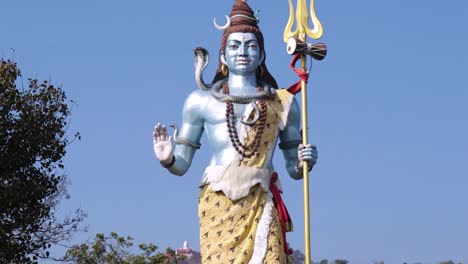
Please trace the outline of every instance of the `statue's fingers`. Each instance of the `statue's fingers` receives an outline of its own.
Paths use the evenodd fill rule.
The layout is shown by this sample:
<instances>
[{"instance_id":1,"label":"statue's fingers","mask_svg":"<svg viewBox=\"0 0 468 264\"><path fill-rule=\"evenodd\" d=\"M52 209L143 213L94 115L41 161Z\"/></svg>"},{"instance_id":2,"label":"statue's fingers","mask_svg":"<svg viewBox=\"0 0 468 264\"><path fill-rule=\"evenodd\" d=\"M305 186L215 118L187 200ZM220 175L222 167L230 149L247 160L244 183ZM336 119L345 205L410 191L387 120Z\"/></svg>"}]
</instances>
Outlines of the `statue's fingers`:
<instances>
[{"instance_id":1,"label":"statue's fingers","mask_svg":"<svg viewBox=\"0 0 468 264\"><path fill-rule=\"evenodd\" d=\"M316 149L312 149L312 154L316 156L318 155L318 151Z\"/></svg>"},{"instance_id":2,"label":"statue's fingers","mask_svg":"<svg viewBox=\"0 0 468 264\"><path fill-rule=\"evenodd\" d=\"M154 130L153 131L153 139L157 141L159 141L159 130L158 126L155 126Z\"/></svg>"},{"instance_id":3,"label":"statue's fingers","mask_svg":"<svg viewBox=\"0 0 468 264\"><path fill-rule=\"evenodd\" d=\"M153 138L156 139L156 137L158 134L158 126L154 126L153 131Z\"/></svg>"},{"instance_id":4,"label":"statue's fingers","mask_svg":"<svg viewBox=\"0 0 468 264\"><path fill-rule=\"evenodd\" d=\"M159 136L161 141L165 141L167 140L166 137L165 126L161 124L160 123L159 130Z\"/></svg>"},{"instance_id":5,"label":"statue's fingers","mask_svg":"<svg viewBox=\"0 0 468 264\"><path fill-rule=\"evenodd\" d=\"M298 149L297 153L300 155L303 155L301 154L305 152L304 151L303 149Z\"/></svg>"},{"instance_id":6,"label":"statue's fingers","mask_svg":"<svg viewBox=\"0 0 468 264\"><path fill-rule=\"evenodd\" d=\"M318 153L317 152L313 152L312 155L313 159L316 160L318 159Z\"/></svg>"},{"instance_id":7,"label":"statue's fingers","mask_svg":"<svg viewBox=\"0 0 468 264\"><path fill-rule=\"evenodd\" d=\"M302 161L305 160L306 160L306 156L304 155L300 155L298 158L298 160Z\"/></svg>"},{"instance_id":8,"label":"statue's fingers","mask_svg":"<svg viewBox=\"0 0 468 264\"><path fill-rule=\"evenodd\" d=\"M163 140L163 136L161 127L158 127L157 138L158 141L162 141Z\"/></svg>"},{"instance_id":9,"label":"statue's fingers","mask_svg":"<svg viewBox=\"0 0 468 264\"><path fill-rule=\"evenodd\" d=\"M315 145L308 144L306 147L308 150L316 151L317 149Z\"/></svg>"},{"instance_id":10,"label":"statue's fingers","mask_svg":"<svg viewBox=\"0 0 468 264\"><path fill-rule=\"evenodd\" d=\"M168 139L168 135L166 126L162 126L162 136L163 140L167 141Z\"/></svg>"},{"instance_id":11,"label":"statue's fingers","mask_svg":"<svg viewBox=\"0 0 468 264\"><path fill-rule=\"evenodd\" d=\"M301 152L303 156L304 159L312 159L314 155L314 150L310 148L306 148L301 151Z\"/></svg>"},{"instance_id":12,"label":"statue's fingers","mask_svg":"<svg viewBox=\"0 0 468 264\"><path fill-rule=\"evenodd\" d=\"M159 123L154 126L154 130L152 130L156 133L160 132L159 131Z\"/></svg>"}]
</instances>

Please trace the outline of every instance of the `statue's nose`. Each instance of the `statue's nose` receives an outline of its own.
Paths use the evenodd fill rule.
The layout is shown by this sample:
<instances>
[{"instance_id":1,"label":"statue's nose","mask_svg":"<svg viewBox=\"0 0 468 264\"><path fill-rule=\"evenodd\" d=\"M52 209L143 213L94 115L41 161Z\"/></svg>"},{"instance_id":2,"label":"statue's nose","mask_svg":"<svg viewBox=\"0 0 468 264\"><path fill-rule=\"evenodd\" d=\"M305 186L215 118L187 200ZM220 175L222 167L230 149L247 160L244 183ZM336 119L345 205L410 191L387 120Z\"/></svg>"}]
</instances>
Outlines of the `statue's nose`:
<instances>
[{"instance_id":1,"label":"statue's nose","mask_svg":"<svg viewBox=\"0 0 468 264\"><path fill-rule=\"evenodd\" d=\"M246 49L244 45L240 45L239 50L239 54L242 56L246 56Z\"/></svg>"}]
</instances>

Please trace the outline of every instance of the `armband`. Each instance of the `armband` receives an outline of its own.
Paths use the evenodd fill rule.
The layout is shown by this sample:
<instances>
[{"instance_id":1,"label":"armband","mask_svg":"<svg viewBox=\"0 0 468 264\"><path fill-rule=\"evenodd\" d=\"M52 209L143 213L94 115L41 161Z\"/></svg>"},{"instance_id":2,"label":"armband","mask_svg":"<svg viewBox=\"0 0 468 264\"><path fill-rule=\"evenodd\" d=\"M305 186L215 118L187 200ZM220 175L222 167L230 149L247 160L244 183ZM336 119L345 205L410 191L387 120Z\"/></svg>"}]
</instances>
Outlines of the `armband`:
<instances>
[{"instance_id":1,"label":"armband","mask_svg":"<svg viewBox=\"0 0 468 264\"><path fill-rule=\"evenodd\" d=\"M179 144L183 144L191 147L195 149L200 149L201 145L201 144L191 142L190 140L184 137L176 137L174 140L175 142Z\"/></svg>"}]
</instances>

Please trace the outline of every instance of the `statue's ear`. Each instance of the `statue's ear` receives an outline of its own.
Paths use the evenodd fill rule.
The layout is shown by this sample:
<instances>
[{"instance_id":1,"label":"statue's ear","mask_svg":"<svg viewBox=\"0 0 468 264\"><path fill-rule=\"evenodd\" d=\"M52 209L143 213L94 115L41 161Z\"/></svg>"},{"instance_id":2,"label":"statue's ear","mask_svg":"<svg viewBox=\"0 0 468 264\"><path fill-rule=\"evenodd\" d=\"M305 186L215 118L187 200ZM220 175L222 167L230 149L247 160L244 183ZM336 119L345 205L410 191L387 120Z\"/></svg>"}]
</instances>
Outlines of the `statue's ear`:
<instances>
[{"instance_id":1,"label":"statue's ear","mask_svg":"<svg viewBox=\"0 0 468 264\"><path fill-rule=\"evenodd\" d=\"M226 65L227 64L226 61L225 57L224 52L220 51L219 56L221 62Z\"/></svg>"},{"instance_id":2,"label":"statue's ear","mask_svg":"<svg viewBox=\"0 0 468 264\"><path fill-rule=\"evenodd\" d=\"M266 55L264 50L261 51L260 60L260 64L264 64L263 63L265 59Z\"/></svg>"}]
</instances>

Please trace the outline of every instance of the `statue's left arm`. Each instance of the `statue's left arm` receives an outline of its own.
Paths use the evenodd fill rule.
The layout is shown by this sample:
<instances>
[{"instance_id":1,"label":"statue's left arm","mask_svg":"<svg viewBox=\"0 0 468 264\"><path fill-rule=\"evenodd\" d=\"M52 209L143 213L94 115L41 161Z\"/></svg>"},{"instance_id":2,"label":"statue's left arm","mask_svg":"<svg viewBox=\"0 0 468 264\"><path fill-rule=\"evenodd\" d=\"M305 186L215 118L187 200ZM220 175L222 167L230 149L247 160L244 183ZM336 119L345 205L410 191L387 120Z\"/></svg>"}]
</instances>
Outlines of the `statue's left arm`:
<instances>
[{"instance_id":1,"label":"statue's left arm","mask_svg":"<svg viewBox=\"0 0 468 264\"><path fill-rule=\"evenodd\" d=\"M297 102L294 98L290 107L286 125L283 130L280 131L279 136L280 142L279 146L283 153L286 163L286 168L291 178L298 179L302 179L302 171L303 161L306 160L309 162L309 168L312 168L317 159L317 151L315 146L311 145L302 146L302 140L300 128L300 109Z\"/></svg>"}]
</instances>

